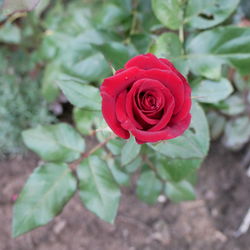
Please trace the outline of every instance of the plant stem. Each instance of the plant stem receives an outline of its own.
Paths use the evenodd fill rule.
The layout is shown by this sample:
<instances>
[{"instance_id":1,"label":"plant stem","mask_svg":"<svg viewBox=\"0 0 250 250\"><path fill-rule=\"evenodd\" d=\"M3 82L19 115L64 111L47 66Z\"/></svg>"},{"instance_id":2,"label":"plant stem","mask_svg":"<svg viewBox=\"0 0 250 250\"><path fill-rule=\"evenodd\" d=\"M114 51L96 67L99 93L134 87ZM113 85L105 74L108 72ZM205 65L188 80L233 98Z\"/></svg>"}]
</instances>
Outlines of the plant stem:
<instances>
[{"instance_id":1,"label":"plant stem","mask_svg":"<svg viewBox=\"0 0 250 250\"><path fill-rule=\"evenodd\" d=\"M98 144L91 149L87 152L82 154L80 158L76 160L69 164L70 169L74 172L79 164L80 164L83 159L87 158L92 154L96 152L97 150L101 148L105 145L111 140L115 138L116 136L117 135L113 134L107 138L102 142Z\"/></svg>"},{"instance_id":2,"label":"plant stem","mask_svg":"<svg viewBox=\"0 0 250 250\"><path fill-rule=\"evenodd\" d=\"M143 159L145 163L147 163L149 167L153 170L158 179L165 183L167 181L165 180L158 174L157 170L153 164L148 157L149 156L143 155Z\"/></svg>"}]
</instances>

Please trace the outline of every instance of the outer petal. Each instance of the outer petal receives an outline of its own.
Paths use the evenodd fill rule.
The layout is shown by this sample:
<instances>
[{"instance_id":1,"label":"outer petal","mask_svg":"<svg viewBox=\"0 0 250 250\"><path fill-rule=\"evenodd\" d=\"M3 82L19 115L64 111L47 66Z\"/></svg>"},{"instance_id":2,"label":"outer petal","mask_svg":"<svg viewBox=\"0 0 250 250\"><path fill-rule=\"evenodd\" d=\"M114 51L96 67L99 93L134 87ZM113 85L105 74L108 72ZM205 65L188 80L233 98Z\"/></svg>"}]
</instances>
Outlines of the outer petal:
<instances>
[{"instance_id":1,"label":"outer petal","mask_svg":"<svg viewBox=\"0 0 250 250\"><path fill-rule=\"evenodd\" d=\"M125 64L125 68L127 69L131 67L138 67L138 68L146 70L153 69L172 70L172 66L170 64L170 66L160 61L157 57L150 53L147 54L139 55L131 59Z\"/></svg>"},{"instance_id":2,"label":"outer petal","mask_svg":"<svg viewBox=\"0 0 250 250\"><path fill-rule=\"evenodd\" d=\"M170 126L162 130L153 132L145 131L140 130L133 128L130 130L131 132L135 137L138 143L141 144L149 142L156 142L162 140L167 140L172 139L183 134L185 130L189 127L191 119L191 115L189 114L185 119L178 123L174 124L170 127Z\"/></svg>"},{"instance_id":3,"label":"outer petal","mask_svg":"<svg viewBox=\"0 0 250 250\"><path fill-rule=\"evenodd\" d=\"M126 139L128 139L130 136L129 132L122 128L116 117L115 112L115 99L111 97L105 93L103 93L102 96L102 112L105 120L111 129L120 137Z\"/></svg>"},{"instance_id":4,"label":"outer petal","mask_svg":"<svg viewBox=\"0 0 250 250\"><path fill-rule=\"evenodd\" d=\"M128 88L135 80L139 79L139 74L140 76L143 72L142 70L136 67L133 67L121 72L116 75L106 78L100 88L101 94L102 95L105 93L111 96L111 97L115 97L124 90Z\"/></svg>"}]
</instances>

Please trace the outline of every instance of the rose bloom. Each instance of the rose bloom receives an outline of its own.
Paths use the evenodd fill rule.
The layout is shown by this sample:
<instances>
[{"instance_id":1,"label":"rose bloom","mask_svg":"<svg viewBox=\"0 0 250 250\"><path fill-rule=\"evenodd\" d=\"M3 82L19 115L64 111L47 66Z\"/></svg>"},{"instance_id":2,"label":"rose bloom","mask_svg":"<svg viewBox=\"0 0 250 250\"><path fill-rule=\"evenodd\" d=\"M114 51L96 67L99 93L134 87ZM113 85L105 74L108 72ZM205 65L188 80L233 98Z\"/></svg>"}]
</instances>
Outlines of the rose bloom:
<instances>
[{"instance_id":1,"label":"rose bloom","mask_svg":"<svg viewBox=\"0 0 250 250\"><path fill-rule=\"evenodd\" d=\"M104 80L100 88L102 99L102 112L105 120L115 134L124 139L128 139L131 133L135 138L138 144L150 142L156 142L162 140L168 140L181 135L189 126L191 118L190 112L191 104L191 89L187 81L182 74L178 72L171 62L166 59L158 58L152 54L146 54L144 55L139 55L131 59L125 64L124 68L117 71L114 76L109 77Z\"/></svg>"}]
</instances>

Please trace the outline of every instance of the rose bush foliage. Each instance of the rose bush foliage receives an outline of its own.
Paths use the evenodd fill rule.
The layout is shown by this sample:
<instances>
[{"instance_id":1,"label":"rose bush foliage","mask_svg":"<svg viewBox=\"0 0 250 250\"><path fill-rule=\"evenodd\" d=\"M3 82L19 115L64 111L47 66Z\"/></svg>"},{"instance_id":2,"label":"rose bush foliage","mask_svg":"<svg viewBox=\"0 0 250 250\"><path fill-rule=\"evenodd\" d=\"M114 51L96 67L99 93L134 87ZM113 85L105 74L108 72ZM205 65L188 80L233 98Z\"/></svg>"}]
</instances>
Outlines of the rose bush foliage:
<instances>
[{"instance_id":1,"label":"rose bush foliage","mask_svg":"<svg viewBox=\"0 0 250 250\"><path fill-rule=\"evenodd\" d=\"M191 89L188 83L182 74L178 72L172 63L163 57L159 59L152 54L149 53L144 55L139 55L131 59L125 64L124 68L117 71L114 76L105 79L101 87L102 103L102 113L107 123L118 136L124 139L128 139L131 133L136 139L137 143L156 142L162 140L169 140L181 135L188 128L191 118L190 112L191 104Z\"/></svg>"},{"instance_id":2,"label":"rose bush foliage","mask_svg":"<svg viewBox=\"0 0 250 250\"><path fill-rule=\"evenodd\" d=\"M37 8L20 21L15 22L18 12L12 17L1 16L0 41L10 49L24 45L24 50L30 53L34 67L29 74L39 76L42 86L42 95L53 106L72 107L61 103L65 96L73 106L73 118L69 124L60 123L29 128L22 133L26 146L40 156L43 161L35 170L20 193L13 210L13 235L18 236L39 226L44 225L61 212L65 204L77 192L84 206L105 221L113 223L118 210L121 193L120 186L128 186L132 181L135 185L138 198L150 204L157 202L158 198L163 196L174 202L193 199L196 193L194 189L196 173L208 151L209 145L209 134L208 125L204 110L212 109L220 114L236 111L230 107L239 107L230 98L225 101L235 90L229 76L232 68L242 74L247 74L250 67L250 29L231 25L222 24L236 9L239 0L224 1L218 0L211 4L210 1L190 0L186 1L172 0L123 0L92 1L84 0L67 1L61 0L41 1ZM218 130L218 115L211 118L212 130L217 133L225 128L219 124ZM244 120L244 127L249 127L249 119L245 119L244 108L239 111ZM96 144L89 150L87 146L90 141ZM227 129L229 135L238 123ZM249 130L245 129L244 138L249 138ZM237 129L237 138L242 126ZM135 174L136 178L131 178Z\"/></svg>"}]
</instances>

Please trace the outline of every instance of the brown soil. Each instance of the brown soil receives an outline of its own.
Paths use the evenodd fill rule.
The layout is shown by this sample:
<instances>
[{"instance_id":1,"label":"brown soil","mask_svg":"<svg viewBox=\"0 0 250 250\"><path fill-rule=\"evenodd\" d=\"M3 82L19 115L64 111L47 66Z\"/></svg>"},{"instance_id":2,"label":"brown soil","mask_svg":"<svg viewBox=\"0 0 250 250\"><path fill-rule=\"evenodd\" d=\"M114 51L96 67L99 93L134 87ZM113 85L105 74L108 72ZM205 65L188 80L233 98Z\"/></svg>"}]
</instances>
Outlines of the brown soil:
<instances>
[{"instance_id":1,"label":"brown soil","mask_svg":"<svg viewBox=\"0 0 250 250\"><path fill-rule=\"evenodd\" d=\"M61 214L47 225L16 239L10 237L12 199L13 195L19 193L26 179L38 162L36 157L31 154L27 157L14 159L0 162L0 173L1 177L0 186L0 250L167 250L250 250L250 238L249 233L237 238L234 235L250 205L249 195L250 191L250 181L245 172L240 166L241 154L233 154L224 150L220 144L214 144L209 155L200 172L199 183L197 189L198 197L196 201L177 204L166 202L151 206L146 205L136 199L133 188L124 189L118 216L114 226L101 221L82 206L77 195L72 199Z\"/></svg>"}]
</instances>

